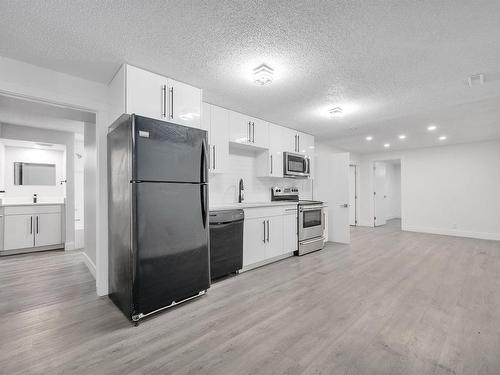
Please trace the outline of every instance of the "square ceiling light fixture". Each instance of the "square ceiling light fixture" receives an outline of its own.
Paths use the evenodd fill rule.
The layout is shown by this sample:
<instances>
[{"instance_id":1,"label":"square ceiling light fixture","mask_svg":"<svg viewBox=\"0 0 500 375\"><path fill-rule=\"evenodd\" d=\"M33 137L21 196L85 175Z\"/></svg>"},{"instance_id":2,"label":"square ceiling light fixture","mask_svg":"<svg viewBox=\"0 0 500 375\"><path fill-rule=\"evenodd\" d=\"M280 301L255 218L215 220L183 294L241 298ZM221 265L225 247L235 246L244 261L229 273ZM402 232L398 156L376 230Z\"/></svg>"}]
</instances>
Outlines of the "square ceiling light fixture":
<instances>
[{"instance_id":1,"label":"square ceiling light fixture","mask_svg":"<svg viewBox=\"0 0 500 375\"><path fill-rule=\"evenodd\" d=\"M253 70L254 82L255 83L262 86L265 85L271 84L273 81L273 76L274 70L270 67L265 64L263 64Z\"/></svg>"},{"instance_id":2,"label":"square ceiling light fixture","mask_svg":"<svg viewBox=\"0 0 500 375\"><path fill-rule=\"evenodd\" d=\"M343 114L343 109L339 107L335 107L329 110L330 117L337 118L342 116Z\"/></svg>"},{"instance_id":3,"label":"square ceiling light fixture","mask_svg":"<svg viewBox=\"0 0 500 375\"><path fill-rule=\"evenodd\" d=\"M484 74L480 73L482 74L475 74L468 77L468 83L470 87L471 87L484 84Z\"/></svg>"}]
</instances>

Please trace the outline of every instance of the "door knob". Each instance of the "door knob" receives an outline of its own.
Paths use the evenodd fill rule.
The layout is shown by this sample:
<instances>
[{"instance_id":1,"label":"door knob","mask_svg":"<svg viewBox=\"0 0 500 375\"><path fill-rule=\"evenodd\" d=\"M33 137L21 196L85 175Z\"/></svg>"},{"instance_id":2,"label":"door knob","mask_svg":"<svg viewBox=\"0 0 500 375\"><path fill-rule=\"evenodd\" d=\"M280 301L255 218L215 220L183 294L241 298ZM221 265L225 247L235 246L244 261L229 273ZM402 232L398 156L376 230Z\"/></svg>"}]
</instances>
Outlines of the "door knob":
<instances>
[{"instance_id":1,"label":"door knob","mask_svg":"<svg viewBox=\"0 0 500 375\"><path fill-rule=\"evenodd\" d=\"M341 207L347 208L350 206L348 205L350 204L347 203L339 205Z\"/></svg>"}]
</instances>

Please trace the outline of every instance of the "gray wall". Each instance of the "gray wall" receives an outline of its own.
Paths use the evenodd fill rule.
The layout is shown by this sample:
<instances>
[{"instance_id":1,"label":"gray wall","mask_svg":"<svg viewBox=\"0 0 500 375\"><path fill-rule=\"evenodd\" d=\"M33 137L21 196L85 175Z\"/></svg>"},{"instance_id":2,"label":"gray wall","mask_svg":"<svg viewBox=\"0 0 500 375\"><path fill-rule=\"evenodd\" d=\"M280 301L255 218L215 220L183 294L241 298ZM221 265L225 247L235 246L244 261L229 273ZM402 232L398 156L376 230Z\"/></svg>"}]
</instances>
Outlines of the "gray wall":
<instances>
[{"instance_id":1,"label":"gray wall","mask_svg":"<svg viewBox=\"0 0 500 375\"><path fill-rule=\"evenodd\" d=\"M96 179L97 168L96 153L96 125L93 123L85 123L84 126L84 208L84 242L85 246L84 251L93 263L96 265L96 196L97 192Z\"/></svg>"},{"instance_id":2,"label":"gray wall","mask_svg":"<svg viewBox=\"0 0 500 375\"><path fill-rule=\"evenodd\" d=\"M67 180L66 191L66 235L65 242L71 249L74 248L75 229L74 214L74 190L74 133L24 126L14 125L3 123L0 127L0 138L49 143L64 144L66 147L66 176Z\"/></svg>"}]
</instances>

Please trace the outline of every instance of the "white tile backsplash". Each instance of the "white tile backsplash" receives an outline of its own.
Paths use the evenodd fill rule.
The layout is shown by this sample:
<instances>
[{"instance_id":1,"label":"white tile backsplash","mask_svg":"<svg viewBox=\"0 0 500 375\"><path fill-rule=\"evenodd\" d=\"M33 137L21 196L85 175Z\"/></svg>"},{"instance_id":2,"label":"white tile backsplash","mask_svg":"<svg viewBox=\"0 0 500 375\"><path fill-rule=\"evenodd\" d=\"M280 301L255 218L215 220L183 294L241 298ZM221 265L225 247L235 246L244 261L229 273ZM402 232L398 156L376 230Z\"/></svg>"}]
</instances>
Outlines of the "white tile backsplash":
<instances>
[{"instance_id":1,"label":"white tile backsplash","mask_svg":"<svg viewBox=\"0 0 500 375\"><path fill-rule=\"evenodd\" d=\"M210 205L217 205L237 202L238 198L238 184L241 177L243 179L245 192L245 202L257 202L270 201L271 197L271 187L276 186L294 186L299 188L301 199L312 199L312 180L307 180L280 178L257 177L255 165L256 161L256 151L230 146L229 161L226 173L220 174L210 174L209 181L209 199Z\"/></svg>"}]
</instances>

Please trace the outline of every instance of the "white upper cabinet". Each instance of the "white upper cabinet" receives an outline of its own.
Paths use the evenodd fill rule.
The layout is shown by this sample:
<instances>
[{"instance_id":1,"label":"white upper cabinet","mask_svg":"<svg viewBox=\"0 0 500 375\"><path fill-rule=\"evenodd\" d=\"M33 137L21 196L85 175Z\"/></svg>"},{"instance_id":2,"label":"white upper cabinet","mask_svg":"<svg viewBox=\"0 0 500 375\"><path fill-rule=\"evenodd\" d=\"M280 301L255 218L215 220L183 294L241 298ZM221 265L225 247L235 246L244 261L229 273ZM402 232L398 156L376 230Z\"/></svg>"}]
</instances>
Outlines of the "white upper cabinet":
<instances>
[{"instance_id":1,"label":"white upper cabinet","mask_svg":"<svg viewBox=\"0 0 500 375\"><path fill-rule=\"evenodd\" d=\"M227 169L229 158L229 111L223 108L211 105L210 143L211 149L211 172L216 173L224 173Z\"/></svg>"},{"instance_id":2,"label":"white upper cabinet","mask_svg":"<svg viewBox=\"0 0 500 375\"><path fill-rule=\"evenodd\" d=\"M314 136L304 133L299 132L298 135L298 152L309 155L313 155L314 153Z\"/></svg>"},{"instance_id":3,"label":"white upper cabinet","mask_svg":"<svg viewBox=\"0 0 500 375\"><path fill-rule=\"evenodd\" d=\"M126 105L126 109L123 113L133 113L152 118L165 120L167 113L167 101L168 79L159 75L142 70L132 66L126 66L126 93L125 97Z\"/></svg>"},{"instance_id":4,"label":"white upper cabinet","mask_svg":"<svg viewBox=\"0 0 500 375\"><path fill-rule=\"evenodd\" d=\"M168 121L178 124L197 128L200 127L201 103L201 90L195 87L170 79L169 80L169 96L168 94L169 103L166 107L169 109L168 114L170 117Z\"/></svg>"},{"instance_id":5,"label":"white upper cabinet","mask_svg":"<svg viewBox=\"0 0 500 375\"><path fill-rule=\"evenodd\" d=\"M157 74L153 73L128 65L123 65L113 79L109 86L110 122L116 120L121 114L126 113L130 114L134 113L139 115L187 126L199 128L201 119L201 103L202 93L200 89L191 86Z\"/></svg>"},{"instance_id":6,"label":"white upper cabinet","mask_svg":"<svg viewBox=\"0 0 500 375\"><path fill-rule=\"evenodd\" d=\"M240 113L232 111L229 111L230 133L230 142L236 143L264 149L269 147L269 136L268 123L262 120L244 115Z\"/></svg>"},{"instance_id":7,"label":"white upper cabinet","mask_svg":"<svg viewBox=\"0 0 500 375\"><path fill-rule=\"evenodd\" d=\"M276 177L280 178L283 177L283 154L284 146L282 134L286 128L268 122L269 140L269 149L260 153L257 157L257 175L260 177Z\"/></svg>"},{"instance_id":8,"label":"white upper cabinet","mask_svg":"<svg viewBox=\"0 0 500 375\"><path fill-rule=\"evenodd\" d=\"M208 131L208 159L209 171L212 173L222 173L226 171L229 160L229 111L223 108L208 104L209 103L202 103L202 115L201 128Z\"/></svg>"},{"instance_id":9,"label":"white upper cabinet","mask_svg":"<svg viewBox=\"0 0 500 375\"><path fill-rule=\"evenodd\" d=\"M282 136L283 148L284 151L301 153L309 155L314 155L314 136L304 133L293 130L294 129L283 128Z\"/></svg>"}]
</instances>

